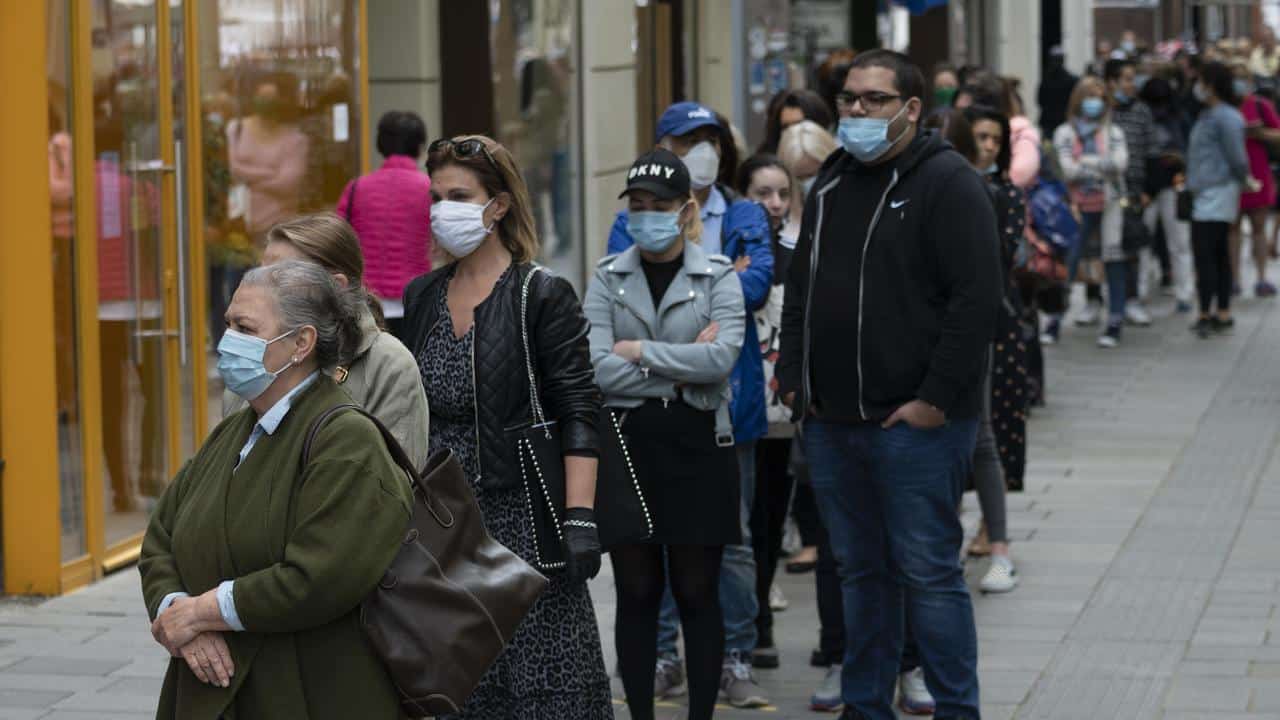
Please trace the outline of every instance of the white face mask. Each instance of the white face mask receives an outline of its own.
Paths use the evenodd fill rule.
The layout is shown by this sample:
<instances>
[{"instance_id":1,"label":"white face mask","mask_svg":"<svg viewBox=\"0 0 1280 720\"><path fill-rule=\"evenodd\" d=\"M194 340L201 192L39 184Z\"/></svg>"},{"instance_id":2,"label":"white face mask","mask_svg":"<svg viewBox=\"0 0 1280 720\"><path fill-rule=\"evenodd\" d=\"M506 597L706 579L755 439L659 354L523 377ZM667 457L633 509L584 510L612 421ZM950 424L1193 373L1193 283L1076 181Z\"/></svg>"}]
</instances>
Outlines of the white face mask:
<instances>
[{"instance_id":1,"label":"white face mask","mask_svg":"<svg viewBox=\"0 0 1280 720\"><path fill-rule=\"evenodd\" d=\"M460 259L469 255L479 247L491 231L493 226L485 227L483 217L484 211L493 201L492 197L489 202L479 205L473 203L447 200L434 203L431 207L431 228L434 241L446 252L453 257Z\"/></svg>"},{"instance_id":2,"label":"white face mask","mask_svg":"<svg viewBox=\"0 0 1280 720\"><path fill-rule=\"evenodd\" d=\"M700 190L710 186L715 182L719 170L720 156L710 141L702 141L693 146L682 158L690 174L690 182L693 189Z\"/></svg>"}]
</instances>

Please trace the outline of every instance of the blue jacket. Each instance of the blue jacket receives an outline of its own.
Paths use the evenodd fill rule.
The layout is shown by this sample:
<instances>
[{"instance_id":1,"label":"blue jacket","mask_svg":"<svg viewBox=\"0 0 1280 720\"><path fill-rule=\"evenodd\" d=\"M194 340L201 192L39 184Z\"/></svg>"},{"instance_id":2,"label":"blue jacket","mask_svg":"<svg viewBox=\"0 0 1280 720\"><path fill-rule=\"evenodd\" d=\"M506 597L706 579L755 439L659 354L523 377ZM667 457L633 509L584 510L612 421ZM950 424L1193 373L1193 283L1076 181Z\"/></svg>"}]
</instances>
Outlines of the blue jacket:
<instances>
[{"instance_id":1,"label":"blue jacket","mask_svg":"<svg viewBox=\"0 0 1280 720\"><path fill-rule=\"evenodd\" d=\"M728 206L721 225L723 252L733 261L746 254L752 263L745 271L738 273L746 306L745 330L742 348L729 381L732 393L731 412L735 440L741 443L753 441L764 436L768 428L765 404L763 363L753 315L767 300L772 280L773 258L770 246L770 228L764 208L757 203L737 197L736 193L723 186L717 186L726 199ZM633 241L627 231L628 212L624 209L618 213L609 236L608 254L620 253L632 245Z\"/></svg>"}]
</instances>

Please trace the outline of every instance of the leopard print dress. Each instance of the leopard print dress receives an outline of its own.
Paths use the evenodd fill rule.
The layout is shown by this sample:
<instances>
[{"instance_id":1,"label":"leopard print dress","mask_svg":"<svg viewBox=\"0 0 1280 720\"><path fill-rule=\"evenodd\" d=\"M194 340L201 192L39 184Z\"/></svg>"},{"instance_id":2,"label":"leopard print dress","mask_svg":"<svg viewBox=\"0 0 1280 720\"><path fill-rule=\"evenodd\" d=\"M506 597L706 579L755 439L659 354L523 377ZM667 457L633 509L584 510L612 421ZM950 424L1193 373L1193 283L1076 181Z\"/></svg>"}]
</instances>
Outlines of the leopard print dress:
<instances>
[{"instance_id":1,"label":"leopard print dress","mask_svg":"<svg viewBox=\"0 0 1280 720\"><path fill-rule=\"evenodd\" d=\"M605 669L595 611L586 585L568 584L562 575L553 575L548 587L521 624L511 642L470 697L462 715L449 717L482 720L611 720L614 716L609 680ZM456 338L443 291L440 295L439 321L429 334L417 359L430 404L430 452L450 449L457 456L479 504L486 527L494 538L529 562L534 558L533 534L520 487L496 490L481 487L474 481L479 473L471 351L475 332L474 326L461 338Z\"/></svg>"}]
</instances>

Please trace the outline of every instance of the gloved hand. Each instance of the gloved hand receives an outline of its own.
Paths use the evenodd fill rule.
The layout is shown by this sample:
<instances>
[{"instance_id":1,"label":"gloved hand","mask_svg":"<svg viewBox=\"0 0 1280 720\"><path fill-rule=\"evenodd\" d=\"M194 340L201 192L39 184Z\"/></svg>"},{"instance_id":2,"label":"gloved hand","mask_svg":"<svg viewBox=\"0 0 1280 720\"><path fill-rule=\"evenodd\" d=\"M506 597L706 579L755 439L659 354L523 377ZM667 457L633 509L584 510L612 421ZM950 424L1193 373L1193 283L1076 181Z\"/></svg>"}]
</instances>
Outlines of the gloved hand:
<instances>
[{"instance_id":1,"label":"gloved hand","mask_svg":"<svg viewBox=\"0 0 1280 720\"><path fill-rule=\"evenodd\" d=\"M598 574L601 566L601 549L593 509L577 507L566 509L562 530L567 553L567 573L570 583L584 583Z\"/></svg>"}]
</instances>

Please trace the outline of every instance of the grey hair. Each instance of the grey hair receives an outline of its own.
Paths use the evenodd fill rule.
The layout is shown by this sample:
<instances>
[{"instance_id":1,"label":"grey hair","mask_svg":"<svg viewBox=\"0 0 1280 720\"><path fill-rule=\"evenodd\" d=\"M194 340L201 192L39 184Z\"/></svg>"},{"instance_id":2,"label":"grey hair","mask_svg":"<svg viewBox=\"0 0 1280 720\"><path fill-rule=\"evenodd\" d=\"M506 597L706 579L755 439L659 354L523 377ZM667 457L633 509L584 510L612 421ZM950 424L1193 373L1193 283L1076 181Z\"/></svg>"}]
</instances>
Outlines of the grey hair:
<instances>
[{"instance_id":1,"label":"grey hair","mask_svg":"<svg viewBox=\"0 0 1280 720\"><path fill-rule=\"evenodd\" d=\"M313 262L301 260L287 260L270 265L254 268L247 272L242 281L242 285L266 288L273 298L282 332L289 332L310 325L316 329L315 357L320 368L329 372L339 366L347 366L355 357L361 338L360 324L361 301L351 289L341 287L327 270Z\"/></svg>"}]
</instances>

